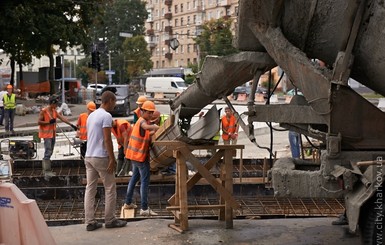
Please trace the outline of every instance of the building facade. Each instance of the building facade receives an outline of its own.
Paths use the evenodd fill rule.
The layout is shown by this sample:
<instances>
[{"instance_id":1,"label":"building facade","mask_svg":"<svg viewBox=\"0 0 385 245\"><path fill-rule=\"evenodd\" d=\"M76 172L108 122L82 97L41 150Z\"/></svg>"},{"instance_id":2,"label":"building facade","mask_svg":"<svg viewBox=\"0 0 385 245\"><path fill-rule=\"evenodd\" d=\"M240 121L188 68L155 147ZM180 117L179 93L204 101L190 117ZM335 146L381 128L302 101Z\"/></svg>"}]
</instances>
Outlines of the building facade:
<instances>
[{"instance_id":1,"label":"building facade","mask_svg":"<svg viewBox=\"0 0 385 245\"><path fill-rule=\"evenodd\" d=\"M201 62L199 48L195 43L194 38L200 34L202 24L206 21L223 17L235 19L238 7L238 0L148 0L146 7L149 15L145 25L146 29L146 40L152 55L151 59L153 63L153 68L187 67L189 63L194 64L198 64ZM175 50L170 47L175 47L177 44L178 46Z\"/></svg>"}]
</instances>

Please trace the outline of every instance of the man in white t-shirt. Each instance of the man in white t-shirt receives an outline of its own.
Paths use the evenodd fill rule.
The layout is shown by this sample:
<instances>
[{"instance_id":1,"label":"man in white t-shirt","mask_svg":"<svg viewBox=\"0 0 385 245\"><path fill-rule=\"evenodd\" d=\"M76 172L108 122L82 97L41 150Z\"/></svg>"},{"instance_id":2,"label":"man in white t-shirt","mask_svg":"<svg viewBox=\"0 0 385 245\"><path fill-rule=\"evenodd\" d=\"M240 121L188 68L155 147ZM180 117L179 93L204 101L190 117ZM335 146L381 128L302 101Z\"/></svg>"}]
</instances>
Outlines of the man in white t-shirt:
<instances>
[{"instance_id":1,"label":"man in white t-shirt","mask_svg":"<svg viewBox=\"0 0 385 245\"><path fill-rule=\"evenodd\" d=\"M105 228L114 228L126 226L126 221L120 220L115 217L116 201L116 189L115 176L116 162L114 154L111 134L112 122L113 120L111 114L107 111L111 111L115 107L116 99L115 94L109 91L105 91L101 97L102 103L99 109L96 110L87 117L87 148L85 156L85 160L87 183L85 195L85 215L86 231L92 231L101 228L102 224L97 222L95 218L95 211L94 207L95 201L95 196L97 191L98 177L102 179L105 191Z\"/></svg>"},{"instance_id":2,"label":"man in white t-shirt","mask_svg":"<svg viewBox=\"0 0 385 245\"><path fill-rule=\"evenodd\" d=\"M4 117L4 107L3 98L6 93L7 95L7 91L3 90L1 91L0 92L0 114L1 112L0 119L0 126L5 126L3 125Z\"/></svg>"}]
</instances>

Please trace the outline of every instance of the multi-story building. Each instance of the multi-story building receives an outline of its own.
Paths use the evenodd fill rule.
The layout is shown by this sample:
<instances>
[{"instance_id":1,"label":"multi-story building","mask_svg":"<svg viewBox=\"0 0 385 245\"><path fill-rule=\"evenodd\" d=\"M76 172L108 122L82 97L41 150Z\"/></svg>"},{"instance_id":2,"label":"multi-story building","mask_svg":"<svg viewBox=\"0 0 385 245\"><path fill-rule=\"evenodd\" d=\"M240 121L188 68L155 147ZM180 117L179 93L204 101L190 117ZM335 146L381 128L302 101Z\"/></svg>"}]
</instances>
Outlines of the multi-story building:
<instances>
[{"instance_id":1,"label":"multi-story building","mask_svg":"<svg viewBox=\"0 0 385 245\"><path fill-rule=\"evenodd\" d=\"M196 64L200 63L199 57L200 57L199 47L195 43L194 38L200 34L202 24L206 21L212 19L218 19L222 17L231 18L235 18L237 12L238 4L238 0L148 0L146 8L149 14L146 24L146 36L149 48L152 53L151 59L153 63L153 68L186 67L189 63ZM177 43L180 45L174 50L170 47Z\"/></svg>"}]
</instances>

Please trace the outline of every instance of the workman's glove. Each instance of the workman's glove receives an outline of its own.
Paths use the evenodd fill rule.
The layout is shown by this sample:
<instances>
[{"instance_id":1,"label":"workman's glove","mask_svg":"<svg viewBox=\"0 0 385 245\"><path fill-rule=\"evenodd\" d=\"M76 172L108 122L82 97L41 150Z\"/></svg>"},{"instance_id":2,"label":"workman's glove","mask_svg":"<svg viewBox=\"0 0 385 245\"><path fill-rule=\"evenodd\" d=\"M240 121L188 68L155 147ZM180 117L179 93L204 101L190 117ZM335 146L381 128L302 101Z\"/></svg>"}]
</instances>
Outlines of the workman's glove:
<instances>
[{"instance_id":1,"label":"workman's glove","mask_svg":"<svg viewBox=\"0 0 385 245\"><path fill-rule=\"evenodd\" d=\"M76 126L72 124L69 125L72 127L76 132L77 130L77 126Z\"/></svg>"},{"instance_id":2,"label":"workman's glove","mask_svg":"<svg viewBox=\"0 0 385 245\"><path fill-rule=\"evenodd\" d=\"M50 119L49 123L52 124L56 123L56 119L54 118L52 119Z\"/></svg>"}]
</instances>

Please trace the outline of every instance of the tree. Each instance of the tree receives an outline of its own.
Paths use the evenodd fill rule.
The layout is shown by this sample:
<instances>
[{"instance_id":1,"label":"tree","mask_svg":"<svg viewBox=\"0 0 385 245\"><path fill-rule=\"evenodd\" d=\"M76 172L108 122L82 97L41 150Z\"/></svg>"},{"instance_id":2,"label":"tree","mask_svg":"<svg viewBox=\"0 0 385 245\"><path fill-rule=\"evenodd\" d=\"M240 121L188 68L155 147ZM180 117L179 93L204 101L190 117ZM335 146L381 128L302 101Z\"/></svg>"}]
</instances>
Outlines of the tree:
<instances>
[{"instance_id":1,"label":"tree","mask_svg":"<svg viewBox=\"0 0 385 245\"><path fill-rule=\"evenodd\" d=\"M196 42L200 49L200 57L202 61L206 55L213 55L224 56L236 53L239 51L232 46L232 42L233 38L231 31L231 27L232 21L229 19L219 18L221 19L206 21L202 27L203 29L202 34L195 38L194 39Z\"/></svg>"},{"instance_id":2,"label":"tree","mask_svg":"<svg viewBox=\"0 0 385 245\"><path fill-rule=\"evenodd\" d=\"M124 64L126 64L126 68L128 76L128 80L139 76L144 74L144 73L152 68L151 55L150 51L147 48L147 43L144 38L144 36L136 36L131 38L127 38L123 44L123 54L125 58Z\"/></svg>"},{"instance_id":3,"label":"tree","mask_svg":"<svg viewBox=\"0 0 385 245\"><path fill-rule=\"evenodd\" d=\"M146 9L146 2L139 0L113 0L106 8L106 12L102 21L96 23L94 29L95 33L94 38L95 43L100 39L105 43L110 54L111 64L111 69L115 70L117 75L113 77L113 82L118 83L126 81L126 69L124 67L125 60L123 48L124 41L131 38L120 37L120 33L129 33L134 36L143 35L145 29L144 24L148 16L148 13ZM104 64L108 64L108 57L106 52L105 54L101 56L101 62ZM142 50L142 46L137 48Z\"/></svg>"},{"instance_id":4,"label":"tree","mask_svg":"<svg viewBox=\"0 0 385 245\"><path fill-rule=\"evenodd\" d=\"M55 51L52 45L58 45L63 51L69 46L83 45L85 47L89 46L90 41L89 31L89 27L98 17L102 16L105 0L73 1L52 0L48 1L30 0L21 0L17 1L9 0L2 0L0 7L0 48L4 49L6 53L10 55L12 61L16 61L20 67L25 64L30 62L32 55L39 57L44 54L48 56L50 60L50 66L49 79L53 80L54 76L53 69L54 60L53 55Z\"/></svg>"}]
</instances>

